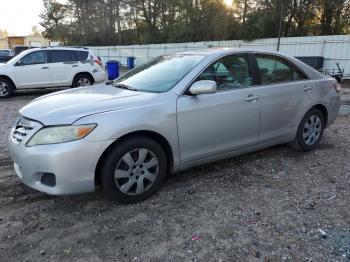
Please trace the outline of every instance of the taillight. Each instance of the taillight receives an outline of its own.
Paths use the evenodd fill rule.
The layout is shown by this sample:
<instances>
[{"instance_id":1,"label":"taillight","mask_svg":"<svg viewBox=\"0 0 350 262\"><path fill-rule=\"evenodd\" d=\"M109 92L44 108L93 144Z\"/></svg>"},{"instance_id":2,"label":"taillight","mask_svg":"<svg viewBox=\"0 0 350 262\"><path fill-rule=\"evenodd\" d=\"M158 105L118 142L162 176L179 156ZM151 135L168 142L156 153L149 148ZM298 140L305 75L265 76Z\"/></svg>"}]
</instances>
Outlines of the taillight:
<instances>
[{"instance_id":1,"label":"taillight","mask_svg":"<svg viewBox=\"0 0 350 262\"><path fill-rule=\"evenodd\" d=\"M340 91L341 93L342 87L340 83L336 83L335 85L334 83L334 87L336 91L337 92L339 93Z\"/></svg>"},{"instance_id":2,"label":"taillight","mask_svg":"<svg viewBox=\"0 0 350 262\"><path fill-rule=\"evenodd\" d=\"M95 63L99 65L99 66L103 68L103 65L101 60L97 59L93 61L95 62Z\"/></svg>"}]
</instances>

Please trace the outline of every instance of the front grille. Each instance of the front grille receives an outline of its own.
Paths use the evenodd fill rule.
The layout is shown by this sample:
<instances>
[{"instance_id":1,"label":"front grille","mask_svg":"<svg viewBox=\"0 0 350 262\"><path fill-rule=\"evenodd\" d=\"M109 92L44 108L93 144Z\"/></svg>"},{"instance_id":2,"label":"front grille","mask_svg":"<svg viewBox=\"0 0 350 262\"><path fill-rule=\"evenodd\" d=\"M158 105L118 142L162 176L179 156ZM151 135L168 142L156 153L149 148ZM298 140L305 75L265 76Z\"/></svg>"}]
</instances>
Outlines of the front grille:
<instances>
[{"instance_id":1,"label":"front grille","mask_svg":"<svg viewBox=\"0 0 350 262\"><path fill-rule=\"evenodd\" d=\"M21 117L20 117L19 121L15 125L12 130L11 133L11 137L13 141L17 144L21 143L27 136L28 134L32 132L36 125L35 122L25 118Z\"/></svg>"}]
</instances>

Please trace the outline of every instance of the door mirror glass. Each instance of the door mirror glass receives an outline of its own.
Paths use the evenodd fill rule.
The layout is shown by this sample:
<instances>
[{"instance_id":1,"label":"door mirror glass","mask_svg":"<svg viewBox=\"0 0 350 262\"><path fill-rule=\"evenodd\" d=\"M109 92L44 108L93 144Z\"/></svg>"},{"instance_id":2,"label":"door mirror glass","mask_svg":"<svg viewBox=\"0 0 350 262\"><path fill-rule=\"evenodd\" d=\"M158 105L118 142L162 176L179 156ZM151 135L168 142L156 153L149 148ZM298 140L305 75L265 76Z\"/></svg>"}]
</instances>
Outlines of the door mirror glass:
<instances>
[{"instance_id":1,"label":"door mirror glass","mask_svg":"<svg viewBox=\"0 0 350 262\"><path fill-rule=\"evenodd\" d=\"M193 95L208 94L212 94L217 92L217 85L215 81L207 80L201 80L196 82L190 87L189 92Z\"/></svg>"}]
</instances>

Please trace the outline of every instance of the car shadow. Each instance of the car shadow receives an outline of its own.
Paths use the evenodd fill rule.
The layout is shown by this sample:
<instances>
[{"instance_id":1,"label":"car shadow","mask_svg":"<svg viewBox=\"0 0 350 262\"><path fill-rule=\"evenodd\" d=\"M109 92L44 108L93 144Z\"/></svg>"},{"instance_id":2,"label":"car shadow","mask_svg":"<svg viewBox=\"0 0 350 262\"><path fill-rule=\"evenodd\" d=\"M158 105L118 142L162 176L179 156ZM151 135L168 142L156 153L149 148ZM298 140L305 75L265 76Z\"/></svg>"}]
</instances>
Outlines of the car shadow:
<instances>
[{"instance_id":1,"label":"car shadow","mask_svg":"<svg viewBox=\"0 0 350 262\"><path fill-rule=\"evenodd\" d=\"M21 97L22 96L39 96L43 95L48 94L59 91L65 90L68 88L47 88L43 89L32 89L20 90L16 90L14 95L17 96Z\"/></svg>"}]
</instances>

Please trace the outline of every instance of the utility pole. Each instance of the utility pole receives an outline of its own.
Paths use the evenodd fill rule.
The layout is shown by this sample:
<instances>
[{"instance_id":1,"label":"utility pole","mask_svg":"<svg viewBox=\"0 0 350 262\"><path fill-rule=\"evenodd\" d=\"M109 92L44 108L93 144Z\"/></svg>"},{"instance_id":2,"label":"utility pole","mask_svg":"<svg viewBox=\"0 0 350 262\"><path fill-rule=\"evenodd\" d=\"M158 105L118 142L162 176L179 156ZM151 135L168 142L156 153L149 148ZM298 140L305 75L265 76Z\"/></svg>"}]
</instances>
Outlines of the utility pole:
<instances>
[{"instance_id":1,"label":"utility pole","mask_svg":"<svg viewBox=\"0 0 350 262\"><path fill-rule=\"evenodd\" d=\"M280 51L280 45L282 30L282 24L283 16L284 6L284 2L285 1L281 0L281 10L280 14L279 29L278 38L277 47L277 51Z\"/></svg>"}]
</instances>

